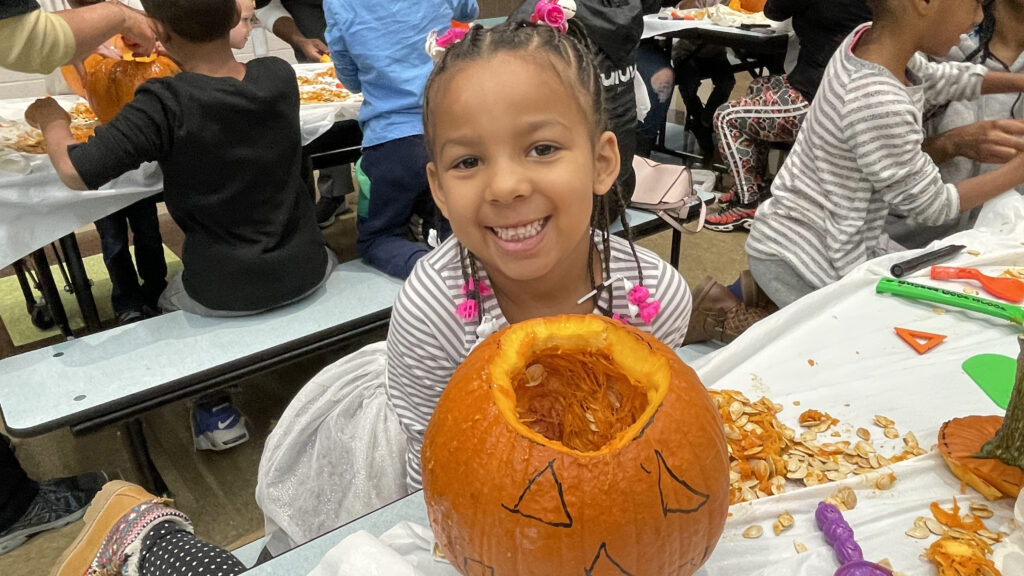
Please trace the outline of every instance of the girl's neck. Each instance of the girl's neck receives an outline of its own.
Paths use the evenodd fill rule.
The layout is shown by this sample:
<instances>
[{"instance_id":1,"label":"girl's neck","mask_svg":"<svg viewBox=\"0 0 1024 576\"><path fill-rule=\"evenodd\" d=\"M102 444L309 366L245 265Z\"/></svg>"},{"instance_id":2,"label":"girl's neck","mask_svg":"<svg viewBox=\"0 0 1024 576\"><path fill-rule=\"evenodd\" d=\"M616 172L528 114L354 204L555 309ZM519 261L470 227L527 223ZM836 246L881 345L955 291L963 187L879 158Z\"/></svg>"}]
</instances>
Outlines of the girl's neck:
<instances>
[{"instance_id":1,"label":"girl's neck","mask_svg":"<svg viewBox=\"0 0 1024 576\"><path fill-rule=\"evenodd\" d=\"M578 265L557 266L553 272L541 278L527 281L516 280L488 270L492 289L504 316L510 324L533 318L563 314L585 314L593 312L595 299L590 297L580 305L578 300L593 289L585 264L587 255L591 258L594 274L594 285L603 282L601 255L593 248L588 235L580 246L575 247L571 254L564 259L565 264L578 261ZM575 269L575 273L558 273Z\"/></svg>"},{"instance_id":2,"label":"girl's neck","mask_svg":"<svg viewBox=\"0 0 1024 576\"><path fill-rule=\"evenodd\" d=\"M231 77L240 80L245 76L246 66L236 60L230 46L230 40L226 38L202 44L179 42L173 47L173 57L183 71L214 77Z\"/></svg>"},{"instance_id":3,"label":"girl's neck","mask_svg":"<svg viewBox=\"0 0 1024 576\"><path fill-rule=\"evenodd\" d=\"M996 24L994 33L988 47L990 52L1006 66L1012 66L1024 49L1024 7L1014 2L997 1L995 5L995 18Z\"/></svg>"},{"instance_id":4,"label":"girl's neck","mask_svg":"<svg viewBox=\"0 0 1024 576\"><path fill-rule=\"evenodd\" d=\"M918 50L918 46L908 34L903 34L882 24L875 24L863 33L853 48L854 55L863 60L877 64L885 68L903 84L907 86L906 68L909 61Z\"/></svg>"}]
</instances>

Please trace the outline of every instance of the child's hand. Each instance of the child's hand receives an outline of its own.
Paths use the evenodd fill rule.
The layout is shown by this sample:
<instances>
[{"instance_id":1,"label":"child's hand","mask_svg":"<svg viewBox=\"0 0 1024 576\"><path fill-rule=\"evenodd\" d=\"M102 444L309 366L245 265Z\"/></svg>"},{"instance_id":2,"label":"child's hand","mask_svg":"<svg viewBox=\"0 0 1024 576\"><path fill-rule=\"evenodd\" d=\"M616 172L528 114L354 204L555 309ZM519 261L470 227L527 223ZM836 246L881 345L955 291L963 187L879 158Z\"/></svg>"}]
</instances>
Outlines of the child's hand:
<instances>
[{"instance_id":1,"label":"child's hand","mask_svg":"<svg viewBox=\"0 0 1024 576\"><path fill-rule=\"evenodd\" d=\"M953 138L956 154L982 163L1005 163L1011 160L1024 150L1024 120L1004 119L1000 120L981 121L954 129L946 133L948 137Z\"/></svg>"},{"instance_id":2,"label":"child's hand","mask_svg":"<svg viewBox=\"0 0 1024 576\"><path fill-rule=\"evenodd\" d=\"M38 99L26 110L25 115L26 122L30 125L41 130L48 125L54 122L63 122L69 126L71 122L71 118L67 111L65 110L52 98L48 98Z\"/></svg>"}]
</instances>

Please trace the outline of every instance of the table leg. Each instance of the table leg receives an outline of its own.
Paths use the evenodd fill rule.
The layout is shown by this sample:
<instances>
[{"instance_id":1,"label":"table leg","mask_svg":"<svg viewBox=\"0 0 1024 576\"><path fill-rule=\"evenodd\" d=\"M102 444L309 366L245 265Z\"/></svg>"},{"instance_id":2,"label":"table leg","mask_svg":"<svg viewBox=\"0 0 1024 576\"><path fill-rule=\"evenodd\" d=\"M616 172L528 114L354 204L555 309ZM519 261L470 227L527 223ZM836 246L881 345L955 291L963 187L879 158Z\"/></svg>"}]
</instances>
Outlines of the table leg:
<instances>
[{"instance_id":1,"label":"table leg","mask_svg":"<svg viewBox=\"0 0 1024 576\"><path fill-rule=\"evenodd\" d=\"M677 271L679 269L682 234L679 230L673 228L672 233L670 262Z\"/></svg>"},{"instance_id":2,"label":"table leg","mask_svg":"<svg viewBox=\"0 0 1024 576\"><path fill-rule=\"evenodd\" d=\"M141 419L133 418L126 422L127 434L134 459L142 476L142 481L141 485L153 494L160 496L169 496L169 490L164 480L152 460L145 437Z\"/></svg>"},{"instance_id":3,"label":"table leg","mask_svg":"<svg viewBox=\"0 0 1024 576\"><path fill-rule=\"evenodd\" d=\"M57 287L53 277L45 251L45 246L33 252L32 257L42 294L51 312L52 319L60 329L65 338L73 338L73 334Z\"/></svg>"},{"instance_id":4,"label":"table leg","mask_svg":"<svg viewBox=\"0 0 1024 576\"><path fill-rule=\"evenodd\" d=\"M101 330L101 325L95 301L92 294L92 287L85 268L75 234L73 231L59 240L68 269L74 294L81 310L88 332L97 332Z\"/></svg>"}]
</instances>

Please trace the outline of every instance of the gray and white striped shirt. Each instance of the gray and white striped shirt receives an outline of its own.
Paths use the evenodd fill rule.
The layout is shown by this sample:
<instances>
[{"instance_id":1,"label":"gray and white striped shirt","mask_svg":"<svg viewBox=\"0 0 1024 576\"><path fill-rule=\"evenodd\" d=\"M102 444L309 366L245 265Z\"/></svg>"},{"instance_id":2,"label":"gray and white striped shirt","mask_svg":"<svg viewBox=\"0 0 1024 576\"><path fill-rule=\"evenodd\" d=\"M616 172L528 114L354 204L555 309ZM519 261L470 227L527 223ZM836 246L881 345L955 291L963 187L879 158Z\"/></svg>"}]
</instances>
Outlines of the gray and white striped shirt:
<instances>
[{"instance_id":1,"label":"gray and white striped shirt","mask_svg":"<svg viewBox=\"0 0 1024 576\"><path fill-rule=\"evenodd\" d=\"M425 430L443 391L455 370L487 331L478 332L478 321L466 322L456 315L456 307L464 298L461 290L463 283L458 242L452 237L419 261L401 290L393 309L387 344L387 396L399 419L408 443L406 455L409 487L416 490L421 486L420 455ZM636 318L633 324L647 331L672 348L681 347L691 314L691 295L686 283L678 271L651 251L637 247L645 285L661 304L661 311L649 327ZM611 237L611 274L638 284L637 268L628 243L623 239ZM628 304L623 284L618 282L605 292L600 305L628 318ZM491 320L494 332L509 325L492 294L482 299L483 317ZM486 272L480 269L480 278L486 281Z\"/></svg>"},{"instance_id":2,"label":"gray and white striped shirt","mask_svg":"<svg viewBox=\"0 0 1024 576\"><path fill-rule=\"evenodd\" d=\"M901 208L922 224L940 224L954 217L959 211L959 195L954 184L943 183L937 165L920 149L923 141L922 117L923 107L979 97L984 66L960 63L934 63L917 53L907 65L907 77L911 84L907 87L882 66L857 58L851 49L870 23L857 28L841 45L827 66L821 87L800 130L793 149L772 186L773 197L758 209L745 249L753 257L786 260L809 284L820 288L839 280L856 266L871 258L900 248L882 232L889 206Z\"/></svg>"}]
</instances>

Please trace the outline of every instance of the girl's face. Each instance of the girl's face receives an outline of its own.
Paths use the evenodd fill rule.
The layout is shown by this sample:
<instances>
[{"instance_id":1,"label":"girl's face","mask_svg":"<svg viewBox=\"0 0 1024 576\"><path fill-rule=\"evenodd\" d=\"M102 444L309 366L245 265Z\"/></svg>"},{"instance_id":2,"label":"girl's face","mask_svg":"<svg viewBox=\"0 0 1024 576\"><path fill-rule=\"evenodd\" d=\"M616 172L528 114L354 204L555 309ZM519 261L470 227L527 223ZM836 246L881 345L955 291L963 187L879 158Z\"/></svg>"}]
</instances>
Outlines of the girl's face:
<instances>
[{"instance_id":1,"label":"girl's face","mask_svg":"<svg viewBox=\"0 0 1024 576\"><path fill-rule=\"evenodd\" d=\"M240 19L238 23L230 32L230 43L232 48L237 49L241 49L245 46L254 27L254 2L251 0L240 0L237 2L240 15Z\"/></svg>"},{"instance_id":2,"label":"girl's face","mask_svg":"<svg viewBox=\"0 0 1024 576\"><path fill-rule=\"evenodd\" d=\"M984 15L982 8L983 0L934 0L931 16L934 22L928 27L935 32L930 35L928 45L923 51L930 55L941 58L946 56L951 48L959 43L960 35L969 33L978 24L982 21Z\"/></svg>"},{"instance_id":3,"label":"girl's face","mask_svg":"<svg viewBox=\"0 0 1024 576\"><path fill-rule=\"evenodd\" d=\"M580 102L542 57L506 52L489 59L464 63L434 91L431 107L432 161L426 170L436 204L450 221L455 236L483 263L491 278L524 281L578 274L575 270L584 270L590 253L589 229L593 196L607 193L620 170L616 139L610 131L594 137L592 125L580 107Z\"/></svg>"}]
</instances>

